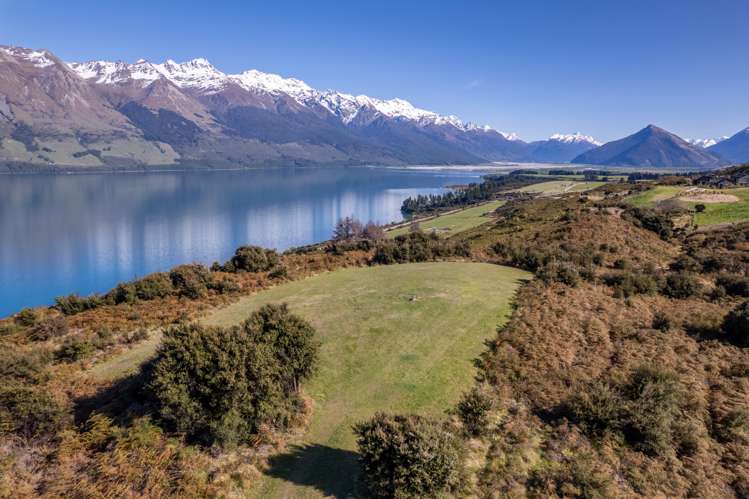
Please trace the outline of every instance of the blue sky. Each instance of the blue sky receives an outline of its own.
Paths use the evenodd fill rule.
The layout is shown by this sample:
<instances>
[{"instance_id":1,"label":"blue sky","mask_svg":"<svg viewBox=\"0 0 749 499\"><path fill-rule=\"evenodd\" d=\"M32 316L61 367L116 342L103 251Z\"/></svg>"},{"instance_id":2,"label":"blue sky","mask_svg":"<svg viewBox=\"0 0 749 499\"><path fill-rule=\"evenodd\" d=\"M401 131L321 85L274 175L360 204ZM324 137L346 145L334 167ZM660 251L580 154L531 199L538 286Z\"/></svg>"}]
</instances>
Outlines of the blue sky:
<instances>
[{"instance_id":1,"label":"blue sky","mask_svg":"<svg viewBox=\"0 0 749 499\"><path fill-rule=\"evenodd\" d=\"M133 61L142 57L153 61L206 57L224 72L236 72L251 68L297 77L318 88L328 88L385 98L402 97L421 107L517 133L524 139L541 139L555 132L581 131L603 140L617 139L652 122L685 137L709 137L731 134L749 125L749 66L746 31L749 21L749 2L742 0L622 1L604 0L456 2L388 1L263 1L164 2L156 1L74 1L0 0L0 43L50 49L65 60L118 59Z\"/></svg>"}]
</instances>

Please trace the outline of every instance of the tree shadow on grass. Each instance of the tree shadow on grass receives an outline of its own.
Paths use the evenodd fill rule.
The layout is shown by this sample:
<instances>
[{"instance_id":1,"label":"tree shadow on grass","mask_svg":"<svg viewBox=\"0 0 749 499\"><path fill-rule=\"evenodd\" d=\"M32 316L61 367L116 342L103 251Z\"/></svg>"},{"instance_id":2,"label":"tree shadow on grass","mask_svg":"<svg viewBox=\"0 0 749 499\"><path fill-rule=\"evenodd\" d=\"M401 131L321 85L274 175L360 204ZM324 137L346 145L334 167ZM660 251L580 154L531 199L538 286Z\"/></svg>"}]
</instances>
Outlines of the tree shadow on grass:
<instances>
[{"instance_id":1,"label":"tree shadow on grass","mask_svg":"<svg viewBox=\"0 0 749 499\"><path fill-rule=\"evenodd\" d=\"M313 487L325 496L339 499L355 497L359 472L358 453L317 444L292 445L287 452L273 457L269 462L269 468L264 472L269 476L287 481L297 485Z\"/></svg>"}]
</instances>

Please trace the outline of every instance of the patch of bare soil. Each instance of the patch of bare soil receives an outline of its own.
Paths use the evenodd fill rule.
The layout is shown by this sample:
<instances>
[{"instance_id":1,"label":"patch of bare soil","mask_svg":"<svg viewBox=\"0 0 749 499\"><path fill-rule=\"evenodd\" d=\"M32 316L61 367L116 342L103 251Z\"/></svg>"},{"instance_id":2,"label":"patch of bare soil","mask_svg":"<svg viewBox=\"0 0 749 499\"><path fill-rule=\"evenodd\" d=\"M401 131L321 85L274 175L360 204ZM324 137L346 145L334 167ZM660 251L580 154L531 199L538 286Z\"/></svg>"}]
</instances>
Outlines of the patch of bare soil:
<instances>
[{"instance_id":1,"label":"patch of bare soil","mask_svg":"<svg viewBox=\"0 0 749 499\"><path fill-rule=\"evenodd\" d=\"M731 194L717 193L690 193L690 194L677 198L680 200L689 202L712 203L731 203L738 202L741 200L736 196Z\"/></svg>"}]
</instances>

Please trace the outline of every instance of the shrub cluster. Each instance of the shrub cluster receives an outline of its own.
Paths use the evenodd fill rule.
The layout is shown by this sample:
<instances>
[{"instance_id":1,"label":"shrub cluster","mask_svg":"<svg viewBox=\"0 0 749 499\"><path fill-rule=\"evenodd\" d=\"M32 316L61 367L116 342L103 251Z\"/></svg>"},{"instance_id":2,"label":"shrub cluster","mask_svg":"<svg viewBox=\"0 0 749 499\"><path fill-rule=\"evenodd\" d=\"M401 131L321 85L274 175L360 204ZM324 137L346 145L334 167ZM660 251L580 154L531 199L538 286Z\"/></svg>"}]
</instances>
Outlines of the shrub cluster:
<instances>
[{"instance_id":1,"label":"shrub cluster","mask_svg":"<svg viewBox=\"0 0 749 499\"><path fill-rule=\"evenodd\" d=\"M160 418L170 426L197 441L207 444L233 445L261 432L262 427L283 429L289 426L297 414L300 401L298 393L299 383L311 375L316 362L318 345L314 338L314 330L307 322L289 312L285 305L265 305L239 326L228 328L210 327L194 324L182 324L167 331L153 366L148 386L156 401Z\"/></svg>"},{"instance_id":2,"label":"shrub cluster","mask_svg":"<svg viewBox=\"0 0 749 499\"><path fill-rule=\"evenodd\" d=\"M672 238L674 234L674 227L670 216L666 214L658 212L650 208L632 207L628 207L622 215L629 220L637 226L638 226L655 233L664 240L668 240Z\"/></svg>"},{"instance_id":3,"label":"shrub cluster","mask_svg":"<svg viewBox=\"0 0 749 499\"><path fill-rule=\"evenodd\" d=\"M618 273L606 274L602 279L605 284L613 288L615 297L625 298L637 294L655 294L659 289L659 284L657 278L647 273L635 271L626 271Z\"/></svg>"},{"instance_id":4,"label":"shrub cluster","mask_svg":"<svg viewBox=\"0 0 749 499\"><path fill-rule=\"evenodd\" d=\"M473 389L463 395L456 407L456 412L463 424L466 431L469 435L476 436L484 434L489 424L489 412L492 407L492 399L478 388L474 387Z\"/></svg>"},{"instance_id":5,"label":"shrub cluster","mask_svg":"<svg viewBox=\"0 0 749 499\"><path fill-rule=\"evenodd\" d=\"M417 415L391 415L379 413L370 420L354 426L360 457L360 462L365 483L371 496L386 498L410 498L435 497L455 492L460 488L463 478L463 451L461 441L441 423Z\"/></svg>"},{"instance_id":6,"label":"shrub cluster","mask_svg":"<svg viewBox=\"0 0 749 499\"><path fill-rule=\"evenodd\" d=\"M435 234L428 234L421 232L413 232L401 235L392 240L382 240L377 243L371 263L380 264L388 264L431 261L440 258L456 256L465 257L470 257L471 253L470 248L466 242L455 242L441 238Z\"/></svg>"},{"instance_id":7,"label":"shrub cluster","mask_svg":"<svg viewBox=\"0 0 749 499\"><path fill-rule=\"evenodd\" d=\"M213 263L212 270L234 273L239 272L249 272L253 273L260 272L270 272L282 266L278 253L275 250L254 246L247 245L237 248L233 257L222 266L217 263Z\"/></svg>"},{"instance_id":8,"label":"shrub cluster","mask_svg":"<svg viewBox=\"0 0 749 499\"><path fill-rule=\"evenodd\" d=\"M50 437L67 424L69 420L69 414L45 391L40 387L12 384L0 387L0 435L13 434L28 439L35 438Z\"/></svg>"},{"instance_id":9,"label":"shrub cluster","mask_svg":"<svg viewBox=\"0 0 749 499\"><path fill-rule=\"evenodd\" d=\"M674 272L667 275L662 291L664 294L672 298L683 299L698 295L702 292L702 286L697 279L695 275L687 272Z\"/></svg>"},{"instance_id":10,"label":"shrub cluster","mask_svg":"<svg viewBox=\"0 0 749 499\"><path fill-rule=\"evenodd\" d=\"M569 262L552 261L552 262L545 264L536 271L536 276L546 283L559 282L572 287L577 286L580 280L580 273L575 265Z\"/></svg>"},{"instance_id":11,"label":"shrub cluster","mask_svg":"<svg viewBox=\"0 0 749 499\"><path fill-rule=\"evenodd\" d=\"M733 274L722 274L717 277L715 282L717 286L723 288L726 294L734 296L745 297L749 297L749 277L741 276Z\"/></svg>"},{"instance_id":12,"label":"shrub cluster","mask_svg":"<svg viewBox=\"0 0 749 499\"><path fill-rule=\"evenodd\" d=\"M182 296L192 299L196 299L206 296L209 290L214 290L219 293L225 293L237 290L236 284L225 279L221 281L216 280L209 269L200 264L188 264L175 267L169 273L161 272L148 275L140 279L130 282L118 284L115 288L103 295L92 295L88 297L83 297L73 294L66 296L57 297L55 307L65 315L72 315L107 305L132 304L141 301L146 301L173 296Z\"/></svg>"},{"instance_id":13,"label":"shrub cluster","mask_svg":"<svg viewBox=\"0 0 749 499\"><path fill-rule=\"evenodd\" d=\"M563 408L563 413L589 435L600 435L606 433L614 433L623 435L627 442L639 450L652 455L663 455L675 448L682 451L690 447L688 439L693 430L687 431L684 425L688 424L685 410L686 398L677 375L672 372L650 367L641 367L632 373L625 384L615 385L598 381L594 382L568 399Z\"/></svg>"}]
</instances>

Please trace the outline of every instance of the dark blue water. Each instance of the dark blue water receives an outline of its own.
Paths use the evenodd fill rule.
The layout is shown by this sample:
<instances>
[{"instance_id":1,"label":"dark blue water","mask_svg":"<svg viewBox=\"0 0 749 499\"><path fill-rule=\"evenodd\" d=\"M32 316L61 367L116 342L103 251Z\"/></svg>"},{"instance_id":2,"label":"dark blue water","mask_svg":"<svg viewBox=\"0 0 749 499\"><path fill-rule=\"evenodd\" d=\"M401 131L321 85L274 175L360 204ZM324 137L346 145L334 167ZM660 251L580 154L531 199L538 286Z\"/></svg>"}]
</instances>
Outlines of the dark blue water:
<instances>
[{"instance_id":1,"label":"dark blue water","mask_svg":"<svg viewBox=\"0 0 749 499\"><path fill-rule=\"evenodd\" d=\"M383 168L338 168L272 169L235 172L63 175L58 176L26 175L0 176L0 318L25 306L50 304L56 296L75 292L83 295L108 290L117 283L188 262L210 263L228 258L238 246L249 243L281 250L327 239L339 217L353 215L363 221L372 220L382 223L401 220L400 205L406 197L420 193L441 192L446 185L480 180L479 172L398 170Z\"/></svg>"}]
</instances>

